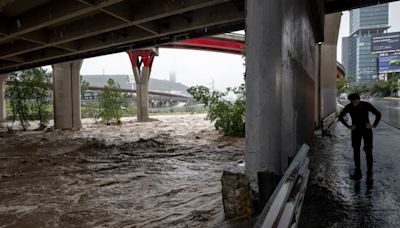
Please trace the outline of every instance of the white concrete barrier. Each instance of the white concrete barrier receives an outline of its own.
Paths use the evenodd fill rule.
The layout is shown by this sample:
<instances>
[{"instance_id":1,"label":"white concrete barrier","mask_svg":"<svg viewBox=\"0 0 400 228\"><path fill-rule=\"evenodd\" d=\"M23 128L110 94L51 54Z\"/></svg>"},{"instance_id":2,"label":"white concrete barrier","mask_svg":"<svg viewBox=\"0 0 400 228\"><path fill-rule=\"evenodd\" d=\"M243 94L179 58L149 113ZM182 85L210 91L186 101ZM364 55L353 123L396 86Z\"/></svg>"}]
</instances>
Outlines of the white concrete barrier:
<instances>
[{"instance_id":1,"label":"white concrete barrier","mask_svg":"<svg viewBox=\"0 0 400 228\"><path fill-rule=\"evenodd\" d=\"M310 147L305 143L298 152L296 156L286 171L262 212L257 221L255 227L260 227L264 228L277 227L287 228L292 227L297 227L299 220L302 206L310 172L308 168L309 162L310 160L308 156Z\"/></svg>"}]
</instances>

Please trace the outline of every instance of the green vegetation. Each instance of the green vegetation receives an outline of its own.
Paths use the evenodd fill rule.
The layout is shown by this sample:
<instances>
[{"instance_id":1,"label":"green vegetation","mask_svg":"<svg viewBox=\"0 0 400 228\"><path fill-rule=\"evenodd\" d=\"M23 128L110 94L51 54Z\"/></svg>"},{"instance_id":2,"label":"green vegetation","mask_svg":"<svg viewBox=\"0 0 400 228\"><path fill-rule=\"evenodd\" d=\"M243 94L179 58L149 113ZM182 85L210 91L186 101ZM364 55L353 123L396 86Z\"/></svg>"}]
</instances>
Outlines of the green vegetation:
<instances>
[{"instance_id":1,"label":"green vegetation","mask_svg":"<svg viewBox=\"0 0 400 228\"><path fill-rule=\"evenodd\" d=\"M100 93L100 110L99 117L104 121L108 123L113 122L118 123L119 125L123 112L123 107L127 107L127 99L126 95L119 91L120 87L118 83L115 83L115 81L111 79L109 79L106 86L105 87L104 86L105 90L101 95Z\"/></svg>"},{"instance_id":2,"label":"green vegetation","mask_svg":"<svg viewBox=\"0 0 400 228\"><path fill-rule=\"evenodd\" d=\"M339 95L343 93L347 92L348 88L348 81L345 79L337 79L336 82L337 94Z\"/></svg>"},{"instance_id":3,"label":"green vegetation","mask_svg":"<svg viewBox=\"0 0 400 228\"><path fill-rule=\"evenodd\" d=\"M81 99L84 99L85 92L87 91L90 85L88 81L82 79L82 76L80 76L80 80L81 94Z\"/></svg>"},{"instance_id":4,"label":"green vegetation","mask_svg":"<svg viewBox=\"0 0 400 228\"><path fill-rule=\"evenodd\" d=\"M223 92L215 91L211 91L207 88L203 86L192 87L188 89L188 93L192 95L194 99L203 103L208 109L207 119L213 122L215 121L214 125L217 130L225 135L230 136L236 136L245 137L245 86L243 83L241 86L234 88L228 88ZM233 93L236 97L236 99L231 101L227 99L227 96Z\"/></svg>"},{"instance_id":5,"label":"green vegetation","mask_svg":"<svg viewBox=\"0 0 400 228\"><path fill-rule=\"evenodd\" d=\"M400 75L396 75L391 77L386 81L380 81L375 83L374 85L370 86L363 84L356 86L349 86L349 82L345 79L337 79L336 82L337 94L346 93L371 94L370 95L381 97L394 96L396 92L399 88L398 80L400 79Z\"/></svg>"},{"instance_id":6,"label":"green vegetation","mask_svg":"<svg viewBox=\"0 0 400 228\"><path fill-rule=\"evenodd\" d=\"M393 96L398 89L399 89L398 80L400 80L400 76L396 76L389 79L387 81L381 82L376 83L371 89L372 94L376 94L378 96L384 97L389 96Z\"/></svg>"},{"instance_id":7,"label":"green vegetation","mask_svg":"<svg viewBox=\"0 0 400 228\"><path fill-rule=\"evenodd\" d=\"M368 86L364 84L361 84L361 85L349 87L349 91L350 93L367 94L371 92L371 88Z\"/></svg>"},{"instance_id":8,"label":"green vegetation","mask_svg":"<svg viewBox=\"0 0 400 228\"><path fill-rule=\"evenodd\" d=\"M39 120L40 125L39 129L44 129L46 126L50 117L49 92L48 85L50 81L51 74L44 69L40 68L33 68L31 69L25 70L19 73L11 73L9 77L13 84L7 87L6 96L9 100L12 113L11 119L14 123L18 119L21 125L25 131L29 128L29 120Z\"/></svg>"}]
</instances>

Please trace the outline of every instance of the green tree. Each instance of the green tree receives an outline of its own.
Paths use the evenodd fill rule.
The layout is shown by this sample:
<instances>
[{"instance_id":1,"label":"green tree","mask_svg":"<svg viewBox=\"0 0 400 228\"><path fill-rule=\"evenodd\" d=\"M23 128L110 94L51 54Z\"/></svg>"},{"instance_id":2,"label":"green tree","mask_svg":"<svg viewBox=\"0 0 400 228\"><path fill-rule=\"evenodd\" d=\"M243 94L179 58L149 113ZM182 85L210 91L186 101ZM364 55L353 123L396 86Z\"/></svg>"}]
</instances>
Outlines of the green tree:
<instances>
[{"instance_id":1,"label":"green tree","mask_svg":"<svg viewBox=\"0 0 400 228\"><path fill-rule=\"evenodd\" d=\"M207 87L201 86L192 87L188 89L188 93L192 95L194 99L203 103L208 109L207 119L213 122L215 122L214 125L217 130L225 135L230 136L236 136L245 137L245 86L243 83L241 86L233 88L227 88L225 92L214 91L210 91ZM233 100L226 98L229 94L233 94L237 97Z\"/></svg>"},{"instance_id":2,"label":"green tree","mask_svg":"<svg viewBox=\"0 0 400 228\"><path fill-rule=\"evenodd\" d=\"M336 83L337 93L338 95L342 93L347 92L348 88L348 81L345 79L340 79L342 78L338 79L337 78Z\"/></svg>"},{"instance_id":3,"label":"green tree","mask_svg":"<svg viewBox=\"0 0 400 228\"><path fill-rule=\"evenodd\" d=\"M12 85L7 87L6 93L6 97L8 97L10 101L10 105L12 110L12 122L14 122L18 119L25 132L29 126L29 105L27 101L29 92L24 84L26 79L20 75L16 73L11 73L9 76L10 81L13 83Z\"/></svg>"},{"instance_id":4,"label":"green tree","mask_svg":"<svg viewBox=\"0 0 400 228\"><path fill-rule=\"evenodd\" d=\"M398 81L396 80L400 79L400 76L395 76L397 77L392 77L390 78L386 81L377 82L372 88L371 91L374 95L383 97L388 96L392 96L398 88Z\"/></svg>"},{"instance_id":5,"label":"green tree","mask_svg":"<svg viewBox=\"0 0 400 228\"><path fill-rule=\"evenodd\" d=\"M372 87L370 87L365 84L361 84L359 85L353 86L349 88L349 92L354 93L362 94L369 93L372 91Z\"/></svg>"},{"instance_id":6,"label":"green tree","mask_svg":"<svg viewBox=\"0 0 400 228\"><path fill-rule=\"evenodd\" d=\"M46 70L42 68L33 68L28 70L23 71L22 74L27 74L29 79L27 83L27 87L31 89L32 98L34 99L34 103L32 106L32 115L34 115L33 119L39 120L40 125L40 129L44 129L48 123L50 116L50 112L47 108L50 102L49 97L49 90L48 86L51 78L51 74Z\"/></svg>"},{"instance_id":7,"label":"green tree","mask_svg":"<svg viewBox=\"0 0 400 228\"><path fill-rule=\"evenodd\" d=\"M388 82L382 81L383 82L379 82L375 83L370 92L376 96L378 96L382 97L390 95L391 90Z\"/></svg>"},{"instance_id":8,"label":"green tree","mask_svg":"<svg viewBox=\"0 0 400 228\"><path fill-rule=\"evenodd\" d=\"M80 79L81 93L81 99L83 99L86 91L87 91L90 85L90 83L86 80L83 79L81 75Z\"/></svg>"},{"instance_id":9,"label":"green tree","mask_svg":"<svg viewBox=\"0 0 400 228\"><path fill-rule=\"evenodd\" d=\"M105 88L104 92L100 95L100 113L99 115L103 121L105 121L108 123L115 121L116 123L120 123L120 119L123 113L122 106L126 105L127 101L126 96L125 96L119 91L120 87L118 83L111 79L109 79L106 86L103 88Z\"/></svg>"},{"instance_id":10,"label":"green tree","mask_svg":"<svg viewBox=\"0 0 400 228\"><path fill-rule=\"evenodd\" d=\"M46 108L49 103L49 98L48 100L49 92L48 86L51 76L45 69L39 68L31 68L33 69L24 70L19 73L10 73L10 79L13 84L6 89L6 96L10 99L10 103L12 110L12 121L15 122L17 118L25 131L29 128L29 120L39 120L40 125L39 129L45 128L48 122L51 113Z\"/></svg>"}]
</instances>

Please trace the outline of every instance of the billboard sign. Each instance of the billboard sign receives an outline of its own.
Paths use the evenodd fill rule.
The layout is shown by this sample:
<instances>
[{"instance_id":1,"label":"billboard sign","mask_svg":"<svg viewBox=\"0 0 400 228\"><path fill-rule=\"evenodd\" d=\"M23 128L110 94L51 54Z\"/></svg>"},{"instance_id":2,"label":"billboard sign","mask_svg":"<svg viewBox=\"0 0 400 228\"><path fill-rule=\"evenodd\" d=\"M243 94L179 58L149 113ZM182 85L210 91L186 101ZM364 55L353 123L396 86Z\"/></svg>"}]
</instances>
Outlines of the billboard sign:
<instances>
[{"instance_id":1,"label":"billboard sign","mask_svg":"<svg viewBox=\"0 0 400 228\"><path fill-rule=\"evenodd\" d=\"M388 33L373 35L371 38L371 53L378 53L393 52L400 51L400 32L396 32L394 33Z\"/></svg>"},{"instance_id":2,"label":"billboard sign","mask_svg":"<svg viewBox=\"0 0 400 228\"><path fill-rule=\"evenodd\" d=\"M400 72L400 54L396 55L380 56L379 57L379 73L387 73L396 72Z\"/></svg>"}]
</instances>

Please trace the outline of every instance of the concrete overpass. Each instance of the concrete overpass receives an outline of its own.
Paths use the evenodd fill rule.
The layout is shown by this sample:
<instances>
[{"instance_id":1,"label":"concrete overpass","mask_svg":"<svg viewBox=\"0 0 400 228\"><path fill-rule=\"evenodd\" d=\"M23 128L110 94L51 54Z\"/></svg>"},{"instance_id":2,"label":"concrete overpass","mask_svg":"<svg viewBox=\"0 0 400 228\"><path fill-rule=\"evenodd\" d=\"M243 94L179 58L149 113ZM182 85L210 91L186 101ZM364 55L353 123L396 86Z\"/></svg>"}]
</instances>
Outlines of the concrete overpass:
<instances>
[{"instance_id":1,"label":"concrete overpass","mask_svg":"<svg viewBox=\"0 0 400 228\"><path fill-rule=\"evenodd\" d=\"M247 92L246 115L246 175L249 180L261 186L272 186L273 180L258 180L258 173L267 173L272 177L282 175L291 159L303 143L310 141L313 135L314 126L320 124L320 119L335 110L336 48L341 11L369 5L391 2L393 0L308 0L295 1L291 0L246 1L240 0L191 0L179 1L145 0L0 0L0 73L7 73L17 70L48 64L53 64L55 91L55 110L56 128L80 128L79 73L81 63L79 59L163 44L176 41L221 33L246 28L246 86ZM260 189L260 194L267 196L271 192L266 189ZM0 93L4 93L4 83L1 84Z\"/></svg>"},{"instance_id":2,"label":"concrete overpass","mask_svg":"<svg viewBox=\"0 0 400 228\"><path fill-rule=\"evenodd\" d=\"M189 38L237 30L244 28L244 0L188 0L184 1L144 0L65 0L61 1L49 0L2 0L0 4L1 8L0 37L0 73L13 71L31 67L119 52L131 49L156 45Z\"/></svg>"},{"instance_id":3,"label":"concrete overpass","mask_svg":"<svg viewBox=\"0 0 400 228\"><path fill-rule=\"evenodd\" d=\"M245 36L238 34L223 34L219 35L215 35L210 37L205 37L187 40L183 40L173 43L169 43L159 46L161 48L168 48L189 49L196 50L211 51L225 53L233 54L244 55L245 47Z\"/></svg>"},{"instance_id":4,"label":"concrete overpass","mask_svg":"<svg viewBox=\"0 0 400 228\"><path fill-rule=\"evenodd\" d=\"M244 29L245 25L245 0L188 0L182 1L144 0L14 0L0 0L0 73L5 73L32 67L85 58L167 43L186 39ZM304 2L309 2L312 13L314 31L318 37L316 41L323 41L323 17L319 17L323 12L332 13L363 6L394 1L392 0L373 0L359 1L327 0L323 1L312 0Z\"/></svg>"}]
</instances>

